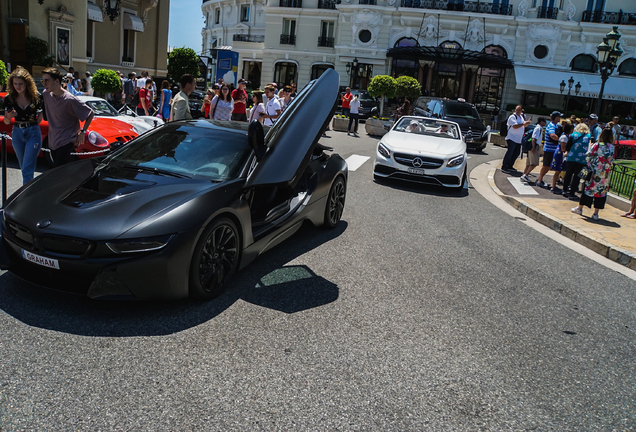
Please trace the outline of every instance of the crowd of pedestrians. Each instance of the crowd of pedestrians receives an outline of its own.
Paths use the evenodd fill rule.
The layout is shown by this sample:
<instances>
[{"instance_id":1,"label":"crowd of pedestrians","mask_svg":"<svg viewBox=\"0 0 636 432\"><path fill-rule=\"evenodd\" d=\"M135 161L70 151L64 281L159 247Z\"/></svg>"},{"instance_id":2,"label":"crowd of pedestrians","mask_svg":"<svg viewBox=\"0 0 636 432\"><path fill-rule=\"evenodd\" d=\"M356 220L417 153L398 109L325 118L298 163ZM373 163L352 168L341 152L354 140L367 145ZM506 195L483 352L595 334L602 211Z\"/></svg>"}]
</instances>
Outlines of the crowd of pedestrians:
<instances>
[{"instance_id":1,"label":"crowd of pedestrians","mask_svg":"<svg viewBox=\"0 0 636 432\"><path fill-rule=\"evenodd\" d=\"M633 138L632 128L620 126L618 116L605 125L599 124L597 114L590 114L588 118L582 120L574 116L563 120L563 114L557 111L551 113L549 123L545 117L539 117L533 127L530 119L526 119L521 106L517 106L507 120L506 140L508 148L502 164L501 171L515 174L514 164L523 147L527 148L526 165L520 178L527 184L538 187L548 189L553 193L579 202L577 207L572 208L573 213L583 215L583 207L593 208L592 220L599 220L599 213L605 206L613 162L615 158L615 143L624 137ZM633 208L636 195L635 190L631 209L621 216L634 219L636 215ZM539 164L541 167L536 182L531 180L530 175ZM548 172L552 172L551 184L547 185L544 180ZM540 164L540 153L543 141L543 158ZM562 190L557 186L562 181Z\"/></svg>"}]
</instances>

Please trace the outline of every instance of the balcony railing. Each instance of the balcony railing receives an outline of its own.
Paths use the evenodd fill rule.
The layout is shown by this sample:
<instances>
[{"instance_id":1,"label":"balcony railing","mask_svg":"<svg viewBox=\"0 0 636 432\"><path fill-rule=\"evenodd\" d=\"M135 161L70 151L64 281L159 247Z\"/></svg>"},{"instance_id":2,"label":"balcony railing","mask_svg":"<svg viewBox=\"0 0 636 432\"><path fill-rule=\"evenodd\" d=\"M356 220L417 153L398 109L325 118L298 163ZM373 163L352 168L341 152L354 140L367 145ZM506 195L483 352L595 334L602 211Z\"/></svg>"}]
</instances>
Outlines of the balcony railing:
<instances>
[{"instance_id":1,"label":"balcony railing","mask_svg":"<svg viewBox=\"0 0 636 432\"><path fill-rule=\"evenodd\" d=\"M335 41L334 37L327 37L319 36L318 39L318 46L321 47L334 47L334 41Z\"/></svg>"},{"instance_id":2,"label":"balcony railing","mask_svg":"<svg viewBox=\"0 0 636 432\"><path fill-rule=\"evenodd\" d=\"M467 1L462 4L450 3L446 0L401 0L401 7L416 8L440 10L448 10L481 13L503 15L512 15L512 5L507 5L493 4L475 1Z\"/></svg>"},{"instance_id":3,"label":"balcony railing","mask_svg":"<svg viewBox=\"0 0 636 432\"><path fill-rule=\"evenodd\" d=\"M537 18L553 19L557 19L559 10L559 8L555 7L544 7L542 6L537 8Z\"/></svg>"},{"instance_id":4,"label":"balcony railing","mask_svg":"<svg viewBox=\"0 0 636 432\"><path fill-rule=\"evenodd\" d=\"M622 11L617 12L595 11L584 11L582 15L582 22L588 22L610 24L632 25L636 25L636 13L627 13Z\"/></svg>"},{"instance_id":5,"label":"balcony railing","mask_svg":"<svg viewBox=\"0 0 636 432\"><path fill-rule=\"evenodd\" d=\"M234 34L233 37L233 41L243 42L264 43L264 35L252 35Z\"/></svg>"},{"instance_id":6,"label":"balcony railing","mask_svg":"<svg viewBox=\"0 0 636 432\"><path fill-rule=\"evenodd\" d=\"M298 8L302 8L302 0L280 0L279 6L282 7Z\"/></svg>"},{"instance_id":7,"label":"balcony railing","mask_svg":"<svg viewBox=\"0 0 636 432\"><path fill-rule=\"evenodd\" d=\"M291 45L295 45L295 35L289 35L281 34L280 37L280 44Z\"/></svg>"},{"instance_id":8,"label":"balcony railing","mask_svg":"<svg viewBox=\"0 0 636 432\"><path fill-rule=\"evenodd\" d=\"M339 1L333 0L319 0L318 3L318 9L336 9L336 4L339 4Z\"/></svg>"},{"instance_id":9,"label":"balcony railing","mask_svg":"<svg viewBox=\"0 0 636 432\"><path fill-rule=\"evenodd\" d=\"M362 5L377 5L377 0L359 0L359 4Z\"/></svg>"}]
</instances>

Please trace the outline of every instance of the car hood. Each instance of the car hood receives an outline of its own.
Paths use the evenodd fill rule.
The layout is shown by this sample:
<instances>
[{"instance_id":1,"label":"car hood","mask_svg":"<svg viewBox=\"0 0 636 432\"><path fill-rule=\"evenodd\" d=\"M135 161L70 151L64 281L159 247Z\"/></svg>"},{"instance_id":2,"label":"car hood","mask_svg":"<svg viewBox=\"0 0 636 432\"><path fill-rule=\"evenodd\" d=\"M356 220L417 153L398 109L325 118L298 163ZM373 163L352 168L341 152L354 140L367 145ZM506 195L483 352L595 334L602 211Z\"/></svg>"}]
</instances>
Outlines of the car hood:
<instances>
[{"instance_id":1,"label":"car hood","mask_svg":"<svg viewBox=\"0 0 636 432\"><path fill-rule=\"evenodd\" d=\"M413 134L395 131L391 131L382 137L382 142L388 145L394 151L415 154L446 156L453 156L464 152L466 148L465 143L461 140L459 140L437 137L429 135L423 135Z\"/></svg>"},{"instance_id":2,"label":"car hood","mask_svg":"<svg viewBox=\"0 0 636 432\"><path fill-rule=\"evenodd\" d=\"M117 138L125 136L135 137L141 133L136 131L133 125L118 118L110 117L95 117L91 123L89 129L98 133L101 135L110 143L117 140Z\"/></svg>"},{"instance_id":3,"label":"car hood","mask_svg":"<svg viewBox=\"0 0 636 432\"><path fill-rule=\"evenodd\" d=\"M128 124L133 127L133 128L137 134L141 134L153 128L154 121L156 121L158 126L164 124L163 120L155 117L149 116L145 116L135 117L123 115L115 118L115 119Z\"/></svg>"},{"instance_id":4,"label":"car hood","mask_svg":"<svg viewBox=\"0 0 636 432\"><path fill-rule=\"evenodd\" d=\"M152 216L180 205L190 197L219 186L222 183L214 184L206 181L183 179L144 174L135 171L99 165L94 159L88 159L52 170L36 178L25 188L17 192L20 198L10 202L5 209L5 216L25 226L37 235L45 234L79 237L91 240L100 240L117 237ZM50 225L44 229L35 228L38 222L47 219L51 221Z\"/></svg>"}]
</instances>

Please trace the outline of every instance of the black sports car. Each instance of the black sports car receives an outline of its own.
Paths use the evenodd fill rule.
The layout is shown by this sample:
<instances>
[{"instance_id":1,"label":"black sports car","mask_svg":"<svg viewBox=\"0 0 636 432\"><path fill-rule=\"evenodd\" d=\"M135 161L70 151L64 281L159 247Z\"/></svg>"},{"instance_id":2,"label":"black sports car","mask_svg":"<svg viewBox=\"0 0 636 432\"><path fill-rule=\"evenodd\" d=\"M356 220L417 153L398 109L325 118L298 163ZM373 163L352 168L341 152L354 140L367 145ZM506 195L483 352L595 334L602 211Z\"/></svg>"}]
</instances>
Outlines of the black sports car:
<instances>
[{"instance_id":1,"label":"black sports car","mask_svg":"<svg viewBox=\"0 0 636 432\"><path fill-rule=\"evenodd\" d=\"M335 71L329 69L320 78L307 85L265 136L262 124L200 120L172 122L141 136L102 160L87 159L52 170L38 177L14 193L7 202L2 217L3 268L30 282L51 288L87 295L92 298L170 299L189 297L208 299L220 295L235 272L255 259L258 255L292 235L306 219L316 225L337 226L344 208L348 173L346 161L317 142L333 113L339 78Z\"/></svg>"}]
</instances>

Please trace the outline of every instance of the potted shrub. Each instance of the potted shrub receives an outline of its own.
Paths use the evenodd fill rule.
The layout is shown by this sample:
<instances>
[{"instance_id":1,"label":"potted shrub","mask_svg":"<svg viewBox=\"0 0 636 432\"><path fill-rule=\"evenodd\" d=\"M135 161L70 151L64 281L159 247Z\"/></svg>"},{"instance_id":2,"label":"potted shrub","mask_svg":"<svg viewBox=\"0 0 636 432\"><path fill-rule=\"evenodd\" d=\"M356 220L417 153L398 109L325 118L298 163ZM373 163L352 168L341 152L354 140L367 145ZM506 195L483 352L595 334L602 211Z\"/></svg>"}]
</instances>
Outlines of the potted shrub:
<instances>
[{"instance_id":1,"label":"potted shrub","mask_svg":"<svg viewBox=\"0 0 636 432\"><path fill-rule=\"evenodd\" d=\"M91 81L91 85L95 92L101 94L102 96L108 93L114 93L121 90L121 80L115 71L107 69L98 69L94 74Z\"/></svg>"},{"instance_id":2,"label":"potted shrub","mask_svg":"<svg viewBox=\"0 0 636 432\"><path fill-rule=\"evenodd\" d=\"M50 53L49 45L47 41L34 37L28 36L25 41L25 47L27 55L31 65L31 73L33 77L40 78L44 69L53 65L53 59Z\"/></svg>"},{"instance_id":3,"label":"potted shrub","mask_svg":"<svg viewBox=\"0 0 636 432\"><path fill-rule=\"evenodd\" d=\"M348 117L339 114L339 115L334 116L334 117L332 121L332 129L335 131L347 131L347 130L349 119Z\"/></svg>"},{"instance_id":4,"label":"potted shrub","mask_svg":"<svg viewBox=\"0 0 636 432\"><path fill-rule=\"evenodd\" d=\"M0 61L0 89L3 89L5 85L6 86L8 79L8 71L7 71L5 63L1 60Z\"/></svg>"},{"instance_id":5,"label":"potted shrub","mask_svg":"<svg viewBox=\"0 0 636 432\"><path fill-rule=\"evenodd\" d=\"M401 76L396 79L396 93L397 97L402 98L409 98L412 104L421 94L421 86L419 82L414 78L409 76ZM410 113L403 113L404 115L408 115Z\"/></svg>"},{"instance_id":6,"label":"potted shrub","mask_svg":"<svg viewBox=\"0 0 636 432\"><path fill-rule=\"evenodd\" d=\"M375 117L367 119L365 123L365 130L367 134L374 136L383 136L387 131L385 125L389 120L382 117L385 97L394 97L397 90L397 83L395 79L387 75L377 75L372 80L367 90L372 97L381 97L380 108L380 118Z\"/></svg>"}]
</instances>

